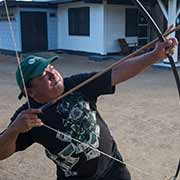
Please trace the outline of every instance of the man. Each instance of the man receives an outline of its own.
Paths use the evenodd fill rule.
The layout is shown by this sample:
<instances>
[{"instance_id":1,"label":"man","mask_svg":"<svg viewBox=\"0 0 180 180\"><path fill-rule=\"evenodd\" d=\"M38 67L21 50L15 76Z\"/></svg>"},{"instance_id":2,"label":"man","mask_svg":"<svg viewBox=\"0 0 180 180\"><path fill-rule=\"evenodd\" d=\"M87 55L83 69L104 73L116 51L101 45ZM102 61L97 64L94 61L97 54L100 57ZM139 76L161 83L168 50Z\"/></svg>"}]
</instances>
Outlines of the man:
<instances>
[{"instance_id":1,"label":"man","mask_svg":"<svg viewBox=\"0 0 180 180\"><path fill-rule=\"evenodd\" d=\"M116 85L136 75L158 60L165 58L167 53L172 54L176 45L178 44L176 39L172 38L163 43L157 43L156 47L151 51L142 55L131 58L120 64L115 66L112 70L60 100L57 101L43 112L40 109L43 105L56 99L64 93L94 75L96 73L90 73L75 75L68 78L62 78L61 74L51 65L52 61L56 58L46 59L34 56L30 56L24 59L21 63L22 70L26 86L27 94L25 91L18 67L16 75L17 82L21 90L21 97L28 95L30 108L27 102L19 108L13 116L9 125L5 131L0 134L0 160L4 159L18 151L23 151L34 143L39 143L45 147L47 156L56 163L57 169L57 180L130 180L130 175L128 169L123 163L119 163L101 154L97 149L122 161L122 158L111 135L107 126L97 110L96 103L99 96L105 94L110 94L114 93ZM56 130L57 131L53 131L44 125Z\"/></svg>"}]
</instances>

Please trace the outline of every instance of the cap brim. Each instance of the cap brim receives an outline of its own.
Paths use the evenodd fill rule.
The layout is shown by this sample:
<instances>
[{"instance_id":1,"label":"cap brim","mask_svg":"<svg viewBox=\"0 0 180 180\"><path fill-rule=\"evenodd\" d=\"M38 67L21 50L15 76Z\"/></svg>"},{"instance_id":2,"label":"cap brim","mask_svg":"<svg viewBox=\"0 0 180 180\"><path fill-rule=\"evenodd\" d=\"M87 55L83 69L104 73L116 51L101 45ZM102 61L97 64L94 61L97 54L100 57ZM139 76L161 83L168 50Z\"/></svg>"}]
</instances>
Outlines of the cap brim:
<instances>
[{"instance_id":1,"label":"cap brim","mask_svg":"<svg viewBox=\"0 0 180 180\"><path fill-rule=\"evenodd\" d=\"M54 56L50 58L48 58L49 63L51 63L58 59L60 57L58 56Z\"/></svg>"}]
</instances>

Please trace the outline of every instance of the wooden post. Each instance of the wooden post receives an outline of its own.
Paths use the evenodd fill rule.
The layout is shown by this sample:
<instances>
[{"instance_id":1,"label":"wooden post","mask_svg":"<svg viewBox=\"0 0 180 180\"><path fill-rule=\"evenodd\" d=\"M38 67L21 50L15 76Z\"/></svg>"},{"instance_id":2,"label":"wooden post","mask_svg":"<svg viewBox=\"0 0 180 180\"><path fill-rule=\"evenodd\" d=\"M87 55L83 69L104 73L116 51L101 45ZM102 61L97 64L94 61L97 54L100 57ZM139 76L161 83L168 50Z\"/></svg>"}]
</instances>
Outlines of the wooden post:
<instances>
[{"instance_id":1,"label":"wooden post","mask_svg":"<svg viewBox=\"0 0 180 180\"><path fill-rule=\"evenodd\" d=\"M168 23L168 27L173 24L175 27L176 23L176 19L177 15L176 16L177 10L177 0L169 0L168 3L168 20L167 18ZM175 63L178 61L178 47L177 47L173 56ZM171 37L175 37L175 33L173 33L172 32ZM166 62L166 63L170 61L167 59L165 59L164 62Z\"/></svg>"}]
</instances>

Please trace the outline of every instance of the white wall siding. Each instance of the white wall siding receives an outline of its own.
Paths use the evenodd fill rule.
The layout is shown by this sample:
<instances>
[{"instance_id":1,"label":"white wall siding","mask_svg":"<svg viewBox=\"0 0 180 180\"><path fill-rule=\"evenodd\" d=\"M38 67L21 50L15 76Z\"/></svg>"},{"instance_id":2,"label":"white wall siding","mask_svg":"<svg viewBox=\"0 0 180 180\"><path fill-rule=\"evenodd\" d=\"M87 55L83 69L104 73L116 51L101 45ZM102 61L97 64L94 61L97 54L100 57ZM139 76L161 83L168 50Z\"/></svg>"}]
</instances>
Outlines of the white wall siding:
<instances>
[{"instance_id":1,"label":"white wall siding","mask_svg":"<svg viewBox=\"0 0 180 180\"><path fill-rule=\"evenodd\" d=\"M104 46L103 42L104 34L104 27L103 23L104 13L104 6L101 4L95 4L75 3L71 3L73 4L63 5L59 5L58 12L58 48L61 49L71 50L78 51L90 52L103 54L104 52ZM68 8L72 8L73 7L90 7L90 36L71 36L69 35L68 24Z\"/></svg>"},{"instance_id":2,"label":"white wall siding","mask_svg":"<svg viewBox=\"0 0 180 180\"><path fill-rule=\"evenodd\" d=\"M119 52L120 50L117 39L120 38L126 38L128 42L137 42L137 37L125 37L125 9L131 6L111 5L105 3L103 4L74 3L70 3L72 4L59 5L58 10L58 49L63 49L67 50L80 51L88 52L97 53L104 55L108 53ZM79 7L86 7L90 7L90 36L72 36L68 34L68 8Z\"/></svg>"},{"instance_id":3,"label":"white wall siding","mask_svg":"<svg viewBox=\"0 0 180 180\"><path fill-rule=\"evenodd\" d=\"M53 50L57 49L57 11L55 10L51 11L49 11L48 16L48 21L47 19L48 23L48 27L47 25L48 29L48 50ZM55 17L50 17L50 13L56 14L55 15Z\"/></svg>"},{"instance_id":4,"label":"white wall siding","mask_svg":"<svg viewBox=\"0 0 180 180\"><path fill-rule=\"evenodd\" d=\"M12 21L13 31L17 47L17 51L22 51L21 29L20 14L20 12L24 11L29 12L45 12L47 15L47 27L48 45L48 50L52 50L57 49L57 15L57 11L53 9L33 8L21 8L19 9L17 8L13 10L15 15L15 19L16 20ZM0 33L1 31L0 38L0 49L6 50L10 50L14 51L15 50L14 45L10 32L9 24L7 20L0 20ZM50 13L54 13L56 16L54 17L50 17Z\"/></svg>"},{"instance_id":5,"label":"white wall siding","mask_svg":"<svg viewBox=\"0 0 180 180\"><path fill-rule=\"evenodd\" d=\"M105 13L106 18L106 22L105 22L107 30L106 33L106 40L105 44L107 48L107 53L111 53L120 51L120 48L118 44L118 39L121 38L126 38L127 42L137 42L137 37L127 37L125 36L126 32L126 26L125 22L126 18L126 10L127 6L115 5L106 5L106 15Z\"/></svg>"},{"instance_id":6,"label":"white wall siding","mask_svg":"<svg viewBox=\"0 0 180 180\"><path fill-rule=\"evenodd\" d=\"M113 52L117 52L120 51L120 50L117 39L126 37L125 36L125 8L124 6L112 5L107 5L106 10L107 8L106 15L106 24L107 32L106 37L107 37L106 41L107 53Z\"/></svg>"},{"instance_id":7,"label":"white wall siding","mask_svg":"<svg viewBox=\"0 0 180 180\"><path fill-rule=\"evenodd\" d=\"M9 20L0 20L0 49L6 50L10 50L14 51L15 50L14 43L12 39L10 28L8 21ZM20 33L20 23L18 14L18 10L17 9L13 9L13 13L14 13L15 20L12 21L12 26L14 35L17 48L16 50L19 51L21 51L21 44L20 39L21 39L20 35L19 31Z\"/></svg>"}]
</instances>

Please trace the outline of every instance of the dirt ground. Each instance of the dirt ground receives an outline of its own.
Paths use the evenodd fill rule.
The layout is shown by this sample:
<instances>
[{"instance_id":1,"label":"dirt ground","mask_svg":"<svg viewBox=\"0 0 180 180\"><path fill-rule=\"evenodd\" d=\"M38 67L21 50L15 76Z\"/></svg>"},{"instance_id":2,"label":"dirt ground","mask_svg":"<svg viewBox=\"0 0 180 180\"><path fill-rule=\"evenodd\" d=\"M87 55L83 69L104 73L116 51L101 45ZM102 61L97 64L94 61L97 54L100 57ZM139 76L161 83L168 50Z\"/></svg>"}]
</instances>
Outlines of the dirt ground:
<instances>
[{"instance_id":1,"label":"dirt ground","mask_svg":"<svg viewBox=\"0 0 180 180\"><path fill-rule=\"evenodd\" d=\"M166 180L174 175L180 154L180 133L179 129L180 125L179 116L180 110L177 90L175 85L175 81L171 71L163 69L157 69L151 67L141 74L132 79L118 85L114 95L103 96L99 98L98 105L99 110L109 126L112 133L124 158L124 160L130 170L133 180ZM55 165L45 157L43 148L39 145L35 144L30 147L26 151L17 153L7 159L0 162L0 180L55 180ZM19 91L16 85L15 78L15 70L17 65L16 58L11 56L0 55L0 132L6 127L12 114L22 102L16 99ZM63 54L59 54L61 60L56 62L56 66L62 73L65 76L81 72L96 71L103 69L116 61L111 60L102 62L89 61L87 57ZM42 55L47 56L55 55L54 53L45 53Z\"/></svg>"}]
</instances>

